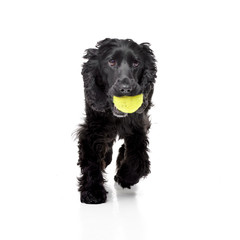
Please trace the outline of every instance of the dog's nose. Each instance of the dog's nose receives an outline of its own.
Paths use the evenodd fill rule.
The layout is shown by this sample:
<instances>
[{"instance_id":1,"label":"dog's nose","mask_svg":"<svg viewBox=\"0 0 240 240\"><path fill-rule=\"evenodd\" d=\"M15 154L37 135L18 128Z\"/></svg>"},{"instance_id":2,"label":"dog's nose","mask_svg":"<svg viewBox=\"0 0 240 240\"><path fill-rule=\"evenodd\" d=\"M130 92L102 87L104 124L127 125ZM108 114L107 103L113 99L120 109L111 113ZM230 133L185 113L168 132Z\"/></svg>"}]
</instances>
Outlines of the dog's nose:
<instances>
[{"instance_id":1,"label":"dog's nose","mask_svg":"<svg viewBox=\"0 0 240 240\"><path fill-rule=\"evenodd\" d=\"M122 93L127 94L125 93L129 93L133 90L132 89L130 82L130 79L128 78L124 78L120 80L118 80L119 84L119 91Z\"/></svg>"},{"instance_id":2,"label":"dog's nose","mask_svg":"<svg viewBox=\"0 0 240 240\"><path fill-rule=\"evenodd\" d=\"M128 84L122 84L120 87L120 92L125 93L130 93L132 91L132 87Z\"/></svg>"}]
</instances>

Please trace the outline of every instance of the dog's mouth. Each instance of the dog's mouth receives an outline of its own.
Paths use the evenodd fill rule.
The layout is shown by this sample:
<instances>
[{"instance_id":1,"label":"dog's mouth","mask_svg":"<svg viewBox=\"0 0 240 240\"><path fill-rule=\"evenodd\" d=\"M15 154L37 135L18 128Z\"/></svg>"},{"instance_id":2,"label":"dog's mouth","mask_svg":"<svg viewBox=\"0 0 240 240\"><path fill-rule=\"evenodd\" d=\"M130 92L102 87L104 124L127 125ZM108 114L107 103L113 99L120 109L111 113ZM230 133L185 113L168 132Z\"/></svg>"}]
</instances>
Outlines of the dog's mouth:
<instances>
[{"instance_id":1,"label":"dog's mouth","mask_svg":"<svg viewBox=\"0 0 240 240\"><path fill-rule=\"evenodd\" d=\"M126 117L128 114L129 113L124 113L120 111L114 106L113 111L113 115L120 118Z\"/></svg>"}]
</instances>

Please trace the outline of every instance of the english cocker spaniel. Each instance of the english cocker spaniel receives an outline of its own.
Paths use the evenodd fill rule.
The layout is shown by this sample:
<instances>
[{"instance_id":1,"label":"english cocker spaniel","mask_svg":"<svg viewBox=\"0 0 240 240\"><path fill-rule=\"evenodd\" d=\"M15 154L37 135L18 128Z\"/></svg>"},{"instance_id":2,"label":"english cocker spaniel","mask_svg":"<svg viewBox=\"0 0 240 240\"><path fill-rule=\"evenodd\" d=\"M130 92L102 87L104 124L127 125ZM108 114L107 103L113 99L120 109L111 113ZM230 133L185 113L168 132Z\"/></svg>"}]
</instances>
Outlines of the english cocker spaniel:
<instances>
[{"instance_id":1,"label":"english cocker spaniel","mask_svg":"<svg viewBox=\"0 0 240 240\"><path fill-rule=\"evenodd\" d=\"M153 52L150 48L148 43L138 44L132 40L128 39L124 40L107 38L97 43L96 48L87 49L84 58L88 60L83 65L82 73L84 82L85 104L86 117L84 122L77 131L79 154L78 164L81 169L81 175L78 179L79 183L80 198L81 202L91 204L97 204L105 202L107 198L107 192L104 187L104 182L103 173L106 166L110 164L112 159L112 147L117 135L120 139L124 139L124 144L120 147L117 159L117 169L115 177L115 181L124 188L129 188L138 182L140 178L145 177L150 173L150 163L148 155L148 139L147 134L150 127L150 122L147 114L152 104L151 101L157 71L155 58ZM113 102L113 96L121 97L124 96L134 96L143 94L143 101L141 105L135 112L131 113L123 112L118 109Z\"/></svg>"}]
</instances>

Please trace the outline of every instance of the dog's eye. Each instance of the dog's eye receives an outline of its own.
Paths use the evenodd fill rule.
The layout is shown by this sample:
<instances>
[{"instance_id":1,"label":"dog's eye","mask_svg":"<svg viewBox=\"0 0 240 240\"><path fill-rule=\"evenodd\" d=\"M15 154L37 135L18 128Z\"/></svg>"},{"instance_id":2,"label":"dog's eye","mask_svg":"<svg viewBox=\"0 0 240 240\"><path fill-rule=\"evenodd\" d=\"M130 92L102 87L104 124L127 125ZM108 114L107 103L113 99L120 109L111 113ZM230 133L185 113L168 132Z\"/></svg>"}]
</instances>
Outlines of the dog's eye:
<instances>
[{"instance_id":1,"label":"dog's eye","mask_svg":"<svg viewBox=\"0 0 240 240\"><path fill-rule=\"evenodd\" d=\"M110 60L108 61L110 62L108 62L110 66L115 66L116 64L116 60L112 59Z\"/></svg>"},{"instance_id":2,"label":"dog's eye","mask_svg":"<svg viewBox=\"0 0 240 240\"><path fill-rule=\"evenodd\" d=\"M138 61L134 61L132 64L133 67L138 67L139 66L139 62Z\"/></svg>"}]
</instances>

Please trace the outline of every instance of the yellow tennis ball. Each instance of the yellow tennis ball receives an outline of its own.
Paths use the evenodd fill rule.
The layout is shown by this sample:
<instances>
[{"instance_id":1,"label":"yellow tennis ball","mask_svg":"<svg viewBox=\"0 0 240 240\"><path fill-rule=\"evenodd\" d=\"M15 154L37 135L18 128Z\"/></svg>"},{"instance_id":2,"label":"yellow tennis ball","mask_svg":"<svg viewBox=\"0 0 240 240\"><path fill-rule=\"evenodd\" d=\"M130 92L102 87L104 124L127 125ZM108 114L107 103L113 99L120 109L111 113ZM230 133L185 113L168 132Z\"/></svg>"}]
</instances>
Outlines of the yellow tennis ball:
<instances>
[{"instance_id":1,"label":"yellow tennis ball","mask_svg":"<svg viewBox=\"0 0 240 240\"><path fill-rule=\"evenodd\" d=\"M138 110L142 104L143 102L143 94L138 94L140 95L132 96L123 96L121 97L113 96L113 102L116 108L122 112L127 113L132 113Z\"/></svg>"}]
</instances>

